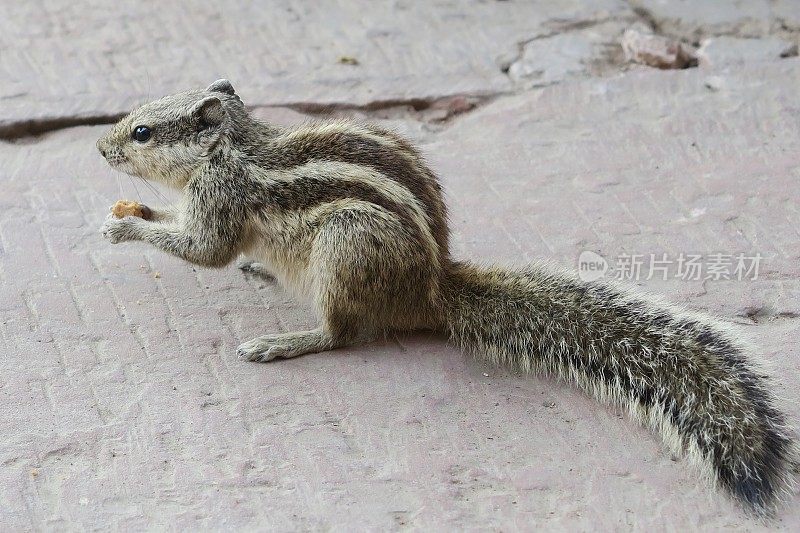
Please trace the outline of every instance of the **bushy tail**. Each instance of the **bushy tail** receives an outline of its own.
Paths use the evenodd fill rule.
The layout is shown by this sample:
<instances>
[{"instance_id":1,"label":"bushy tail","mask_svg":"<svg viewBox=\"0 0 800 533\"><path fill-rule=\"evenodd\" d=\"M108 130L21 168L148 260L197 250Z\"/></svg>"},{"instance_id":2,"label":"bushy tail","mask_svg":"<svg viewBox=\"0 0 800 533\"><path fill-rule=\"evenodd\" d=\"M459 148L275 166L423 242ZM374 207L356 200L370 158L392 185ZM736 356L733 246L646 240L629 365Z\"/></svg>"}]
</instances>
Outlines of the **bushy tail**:
<instances>
[{"instance_id":1,"label":"bushy tail","mask_svg":"<svg viewBox=\"0 0 800 533\"><path fill-rule=\"evenodd\" d=\"M748 507L761 514L769 513L780 496L791 488L795 446L791 430L787 428L784 415L775 408L768 379L746 356L746 350L725 327L708 318L647 301L607 282L585 282L550 267L534 266L518 271L478 267L465 263L452 264L445 287L446 319L452 339L465 350L498 363L528 371L542 371L565 378L600 399L627 407L638 419L657 430L674 450L684 452Z\"/></svg>"}]
</instances>

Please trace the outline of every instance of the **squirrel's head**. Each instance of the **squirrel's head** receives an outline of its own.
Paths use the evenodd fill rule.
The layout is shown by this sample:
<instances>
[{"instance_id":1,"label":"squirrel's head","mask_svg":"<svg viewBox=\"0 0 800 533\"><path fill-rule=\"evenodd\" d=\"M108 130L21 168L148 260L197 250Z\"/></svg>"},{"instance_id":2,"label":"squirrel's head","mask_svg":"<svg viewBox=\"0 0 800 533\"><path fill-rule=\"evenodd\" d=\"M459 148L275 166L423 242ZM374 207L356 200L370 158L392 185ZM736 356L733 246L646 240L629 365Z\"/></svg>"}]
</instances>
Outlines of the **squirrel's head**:
<instances>
[{"instance_id":1,"label":"squirrel's head","mask_svg":"<svg viewBox=\"0 0 800 533\"><path fill-rule=\"evenodd\" d=\"M115 124L109 132L97 142L98 149L112 167L126 173L180 188L186 184L193 172L227 144L234 125L246 115L244 106L228 80L221 79L211 84L207 89L190 91L174 94L146 104L135 110Z\"/></svg>"}]
</instances>

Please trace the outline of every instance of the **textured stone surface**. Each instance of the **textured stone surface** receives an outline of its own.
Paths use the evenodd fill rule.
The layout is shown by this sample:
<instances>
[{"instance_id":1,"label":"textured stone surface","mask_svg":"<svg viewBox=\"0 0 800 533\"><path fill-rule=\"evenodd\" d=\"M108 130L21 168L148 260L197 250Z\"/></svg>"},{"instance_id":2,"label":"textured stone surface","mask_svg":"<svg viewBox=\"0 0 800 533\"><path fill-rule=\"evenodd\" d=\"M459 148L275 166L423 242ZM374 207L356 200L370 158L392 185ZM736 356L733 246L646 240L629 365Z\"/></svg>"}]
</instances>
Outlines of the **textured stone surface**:
<instances>
[{"instance_id":1,"label":"textured stone surface","mask_svg":"<svg viewBox=\"0 0 800 533\"><path fill-rule=\"evenodd\" d=\"M800 3L796 0L707 0L703 1L681 0L630 0L630 4L641 18L656 32L674 38L681 39L692 44L697 44L704 39L722 36L749 39L777 36L796 44L800 43ZM764 45L753 41L752 46L756 50Z\"/></svg>"},{"instance_id":2,"label":"textured stone surface","mask_svg":"<svg viewBox=\"0 0 800 533\"><path fill-rule=\"evenodd\" d=\"M795 43L776 37L771 37L756 39L748 39L724 36L720 36L704 41L699 51L700 65L715 68L734 66L746 62L773 61L782 58L798 56L798 47Z\"/></svg>"},{"instance_id":3,"label":"textured stone surface","mask_svg":"<svg viewBox=\"0 0 800 533\"><path fill-rule=\"evenodd\" d=\"M770 0L715 0L698 2L690 0L632 0L631 4L643 10L654 20L661 31L690 38L698 38L710 35L734 34L745 37L753 37L767 34L780 23L780 14L773 9L774 4L783 4L784 10L790 11L789 6L796 3L792 0L777 2Z\"/></svg>"},{"instance_id":4,"label":"textured stone surface","mask_svg":"<svg viewBox=\"0 0 800 533\"><path fill-rule=\"evenodd\" d=\"M112 172L95 152L94 141L108 126L82 126L0 144L0 530L254 530L444 530L767 530L746 516L729 499L700 482L683 460L666 455L658 439L623 416L562 384L543 378L516 376L469 360L434 336L418 335L265 365L242 363L233 354L236 344L264 332L298 329L314 323L309 311L271 283L245 278L237 269L201 270L137 244L111 246L96 233L109 205L122 196L157 205L175 198ZM612 261L623 254L760 253L763 257L757 281L640 280L644 289L739 323L780 377L776 392L797 426L800 355L800 215L798 211L800 59L774 59L721 71L661 71L640 66L627 71L576 69L544 88L528 89L501 72L516 61L562 68L547 51L529 55L531 42L562 42L596 29L599 44L615 42L631 14L627 6L609 2L600 16L575 1L535 7L513 3L437 4L427 9L411 2L369 8L346 1L321 10L295 7L252 12L232 2L217 20L212 7L198 7L182 20L201 21L205 30L192 35L168 7L161 19L140 23L155 3L88 10L82 32L74 4L14 5L3 25L2 120L36 120L51 112L69 120L113 115L133 101L229 75L247 102L264 106L284 102L361 104L413 96L432 100L336 112L380 120L418 140L443 181L451 208L454 254L514 266L542 256L573 268L581 251L590 250ZM370 31L391 35L406 56L334 43L363 43ZM260 107L258 115L279 122L296 122L319 110L312 105L291 109ZM795 495L768 529L798 530L800 503ZM488 100L442 99L449 94L515 90ZM245 55L230 35L260 28ZM739 14L724 10L708 27L722 27ZM358 58L359 66L338 65L340 54ZM163 73L148 91L141 75ZM576 28L558 18L590 20L589 26ZM713 10L701 2L697 13Z\"/></svg>"},{"instance_id":5,"label":"textured stone surface","mask_svg":"<svg viewBox=\"0 0 800 533\"><path fill-rule=\"evenodd\" d=\"M9 4L0 26L0 80L0 127L18 121L80 116L89 117L123 113L134 104L179 88L203 85L224 75L237 83L252 106L304 102L357 104L463 93L495 93L510 90L510 81L501 69L502 59L515 55L518 42L553 32L557 28L611 16L634 17L628 4L618 0L563 0L551 3L370 1L294 2L273 1L264 3L235 0L222 3L174 2L127 2L122 5L103 2L36 1ZM356 58L358 66L340 63L341 56Z\"/></svg>"},{"instance_id":6,"label":"textured stone surface","mask_svg":"<svg viewBox=\"0 0 800 533\"><path fill-rule=\"evenodd\" d=\"M618 70L614 63L619 61L618 45L613 37L621 33L624 26L620 21L610 21L599 24L594 24L574 30L531 40L522 45L522 51L518 59L511 63L508 69L508 76L520 87L529 88L546 86L567 80L586 76L590 74L599 75Z\"/></svg>"}]
</instances>

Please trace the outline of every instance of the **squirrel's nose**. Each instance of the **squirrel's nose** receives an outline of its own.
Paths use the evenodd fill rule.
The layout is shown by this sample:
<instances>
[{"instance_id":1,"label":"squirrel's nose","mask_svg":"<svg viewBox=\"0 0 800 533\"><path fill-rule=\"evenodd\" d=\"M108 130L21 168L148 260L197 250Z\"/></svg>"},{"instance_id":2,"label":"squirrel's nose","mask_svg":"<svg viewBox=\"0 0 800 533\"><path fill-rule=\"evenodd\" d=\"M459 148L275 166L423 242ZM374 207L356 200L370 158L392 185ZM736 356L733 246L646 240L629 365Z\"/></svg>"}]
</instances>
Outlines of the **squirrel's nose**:
<instances>
[{"instance_id":1,"label":"squirrel's nose","mask_svg":"<svg viewBox=\"0 0 800 533\"><path fill-rule=\"evenodd\" d=\"M106 153L105 146L102 139L101 139L99 140L98 140L96 145L99 151L104 158L106 157Z\"/></svg>"}]
</instances>

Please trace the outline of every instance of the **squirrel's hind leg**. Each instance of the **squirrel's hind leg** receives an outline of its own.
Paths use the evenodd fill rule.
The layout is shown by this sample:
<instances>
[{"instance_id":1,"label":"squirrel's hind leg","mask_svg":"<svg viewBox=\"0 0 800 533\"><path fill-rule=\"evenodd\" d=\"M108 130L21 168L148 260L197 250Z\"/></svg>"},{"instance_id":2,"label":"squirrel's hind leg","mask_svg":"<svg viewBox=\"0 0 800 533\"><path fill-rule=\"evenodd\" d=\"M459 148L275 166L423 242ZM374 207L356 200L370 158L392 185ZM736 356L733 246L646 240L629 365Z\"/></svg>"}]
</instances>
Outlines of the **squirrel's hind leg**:
<instances>
[{"instance_id":1,"label":"squirrel's hind leg","mask_svg":"<svg viewBox=\"0 0 800 533\"><path fill-rule=\"evenodd\" d=\"M343 309L337 300L328 300L322 310L322 326L312 330L264 335L242 344L238 348L237 353L240 357L249 361L260 362L266 362L278 358L291 358L311 353L318 353L342 347L370 342L374 339L357 319Z\"/></svg>"},{"instance_id":2,"label":"squirrel's hind leg","mask_svg":"<svg viewBox=\"0 0 800 533\"><path fill-rule=\"evenodd\" d=\"M316 330L264 335L242 344L238 348L237 353L240 357L249 361L260 362L266 362L276 358L290 358L306 354L324 351L335 347L333 339L321 329Z\"/></svg>"},{"instance_id":3,"label":"squirrel's hind leg","mask_svg":"<svg viewBox=\"0 0 800 533\"><path fill-rule=\"evenodd\" d=\"M356 337L336 335L327 331L323 328L318 328L313 330L296 332L263 335L240 345L237 351L238 356L249 361L258 362L266 362L278 358L291 358L311 353L317 353L349 345L366 342L372 339L362 336Z\"/></svg>"},{"instance_id":4,"label":"squirrel's hind leg","mask_svg":"<svg viewBox=\"0 0 800 533\"><path fill-rule=\"evenodd\" d=\"M345 205L340 203L333 212L325 210L313 226L318 228L312 237L307 265L310 292L322 324L320 328L305 332L265 335L239 346L239 355L251 361L268 361L278 357L287 358L370 342L386 331L418 327L427 323L426 306L434 277L429 267L431 253L409 236L409 230L399 217L380 207L366 202L351 200Z\"/></svg>"}]
</instances>

